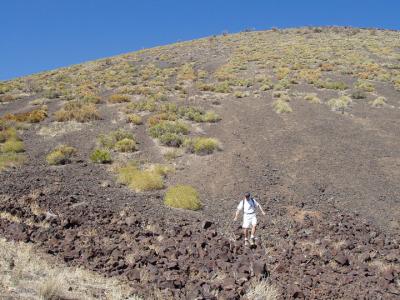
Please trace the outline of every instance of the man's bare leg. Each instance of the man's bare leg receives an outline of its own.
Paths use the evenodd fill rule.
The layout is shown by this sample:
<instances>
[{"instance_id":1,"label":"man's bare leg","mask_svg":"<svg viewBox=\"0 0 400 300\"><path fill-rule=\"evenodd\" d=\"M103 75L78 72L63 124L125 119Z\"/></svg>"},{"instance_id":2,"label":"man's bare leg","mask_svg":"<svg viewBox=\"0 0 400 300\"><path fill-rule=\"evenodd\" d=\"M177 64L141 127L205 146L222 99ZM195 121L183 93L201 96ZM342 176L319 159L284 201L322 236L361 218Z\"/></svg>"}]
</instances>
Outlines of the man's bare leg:
<instances>
[{"instance_id":1,"label":"man's bare leg","mask_svg":"<svg viewBox=\"0 0 400 300\"><path fill-rule=\"evenodd\" d=\"M247 228L243 228L244 236L245 240L249 239L248 238L248 229Z\"/></svg>"},{"instance_id":2,"label":"man's bare leg","mask_svg":"<svg viewBox=\"0 0 400 300\"><path fill-rule=\"evenodd\" d=\"M253 225L252 228L251 233L251 237L254 237L255 235L256 229L256 225Z\"/></svg>"}]
</instances>

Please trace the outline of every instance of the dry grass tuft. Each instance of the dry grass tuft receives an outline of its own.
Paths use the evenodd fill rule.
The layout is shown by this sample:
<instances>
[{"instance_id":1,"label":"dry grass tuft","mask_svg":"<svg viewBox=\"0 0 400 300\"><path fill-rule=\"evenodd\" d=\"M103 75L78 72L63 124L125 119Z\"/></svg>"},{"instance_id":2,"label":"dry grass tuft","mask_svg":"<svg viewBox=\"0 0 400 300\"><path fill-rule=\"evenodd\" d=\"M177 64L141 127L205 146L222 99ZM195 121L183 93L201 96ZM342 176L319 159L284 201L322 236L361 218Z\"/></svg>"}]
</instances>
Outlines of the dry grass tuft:
<instances>
[{"instance_id":1,"label":"dry grass tuft","mask_svg":"<svg viewBox=\"0 0 400 300\"><path fill-rule=\"evenodd\" d=\"M189 152L198 154L202 155L206 154L210 154L217 150L221 149L220 143L217 139L213 138L201 137L194 137L196 138L191 138L185 139L184 144L184 145Z\"/></svg>"},{"instance_id":2,"label":"dry grass tuft","mask_svg":"<svg viewBox=\"0 0 400 300\"><path fill-rule=\"evenodd\" d=\"M130 102L130 97L128 95L118 94L113 94L108 98L108 102L111 103L119 103Z\"/></svg>"},{"instance_id":3,"label":"dry grass tuft","mask_svg":"<svg viewBox=\"0 0 400 300\"><path fill-rule=\"evenodd\" d=\"M100 119L100 115L96 107L93 103L86 103L82 101L78 101L74 100L76 101L71 101L66 103L63 108L55 113L55 119L59 122L71 121L74 120L82 123Z\"/></svg>"},{"instance_id":4,"label":"dry grass tuft","mask_svg":"<svg viewBox=\"0 0 400 300\"><path fill-rule=\"evenodd\" d=\"M249 300L278 300L280 295L277 288L263 280L261 281L252 283L251 287L250 288L245 295L244 299Z\"/></svg>"},{"instance_id":5,"label":"dry grass tuft","mask_svg":"<svg viewBox=\"0 0 400 300\"><path fill-rule=\"evenodd\" d=\"M198 210L202 207L200 200L199 194L193 187L186 185L179 185L168 188L164 198L164 204L171 207L175 208L179 208L191 210Z\"/></svg>"},{"instance_id":6,"label":"dry grass tuft","mask_svg":"<svg viewBox=\"0 0 400 300\"><path fill-rule=\"evenodd\" d=\"M161 167L151 167L145 170L140 170L136 164L131 162L125 166L117 169L118 177L119 182L126 185L137 192L149 191L154 190L158 190L164 188L164 182L163 177L170 171L166 169Z\"/></svg>"},{"instance_id":7,"label":"dry grass tuft","mask_svg":"<svg viewBox=\"0 0 400 300\"><path fill-rule=\"evenodd\" d=\"M372 101L370 103L372 107L381 107L385 105L386 105L386 98L381 96L379 97L378 97Z\"/></svg>"},{"instance_id":8,"label":"dry grass tuft","mask_svg":"<svg viewBox=\"0 0 400 300\"><path fill-rule=\"evenodd\" d=\"M279 98L278 99L274 101L272 105L275 112L279 114L286 113L290 113L293 111L288 102Z\"/></svg>"}]
</instances>

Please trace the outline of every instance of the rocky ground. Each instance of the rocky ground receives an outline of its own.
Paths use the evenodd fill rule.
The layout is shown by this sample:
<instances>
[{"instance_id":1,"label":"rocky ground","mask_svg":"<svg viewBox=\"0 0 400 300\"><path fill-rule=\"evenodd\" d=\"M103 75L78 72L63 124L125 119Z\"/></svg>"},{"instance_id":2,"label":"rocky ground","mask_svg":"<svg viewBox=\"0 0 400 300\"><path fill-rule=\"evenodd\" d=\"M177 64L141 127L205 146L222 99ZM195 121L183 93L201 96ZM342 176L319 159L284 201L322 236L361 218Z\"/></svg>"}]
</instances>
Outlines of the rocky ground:
<instances>
[{"instance_id":1,"label":"rocky ground","mask_svg":"<svg viewBox=\"0 0 400 300\"><path fill-rule=\"evenodd\" d=\"M37 79L40 84L65 80L65 86L86 79L98 89L101 100L97 105L101 119L86 123L55 121L54 114L67 100L56 98L46 102L49 117L37 124L32 124L19 132L24 143L26 160L23 165L7 168L0 173L0 236L32 244L40 251L53 256L58 263L74 267L82 266L105 276L119 279L131 286L132 292L145 298L170 299L242 299L258 282L266 282L284 299L398 299L400 295L400 217L399 196L399 93L390 82L373 79L374 91L366 95L366 99L356 99L342 112L332 111L327 101L346 92L320 88L300 80L286 89L293 113L277 114L272 108L275 90L262 91L256 79L249 85L233 85L234 91L247 92L246 96L198 90L195 79L181 81L181 88L175 90L178 81L168 78L165 83L166 101L213 110L222 117L218 123L199 123L187 121L194 135L217 137L223 149L210 155L196 155L183 152L170 163L164 157L165 148L149 136L146 122L152 113L140 112L145 124L136 126L126 123L124 112L125 104L109 104L107 98L119 88L103 84L113 79L121 88L136 86L138 79L124 81L116 71L106 78L107 69L121 65L150 66L152 73L172 69L187 61L193 63L197 73L206 70L210 75L222 68L232 71L229 62L240 58L247 68L242 78L253 79L260 75L271 75L278 66L269 65L276 55L272 47L258 70L248 42L261 41L257 51L275 43L289 61L293 60L289 46L314 62L316 58L326 62L328 56L350 59L370 47L369 59L376 58L371 73L395 70L399 46L392 38L393 32L358 32L326 30L327 37L336 37L343 45L337 49L331 38L326 40L332 49L309 53L313 48L319 49L320 32L306 29L300 31L252 33L213 38L141 52L134 55L76 67L77 71L67 70ZM133 159L145 163L163 163L173 166L176 172L167 176L165 185L190 184L200 192L203 209L195 212L168 208L163 203L164 190L135 192L117 182L113 166L92 163L88 158L100 134L123 127L136 135L139 151L121 154L115 161ZM232 221L237 204L244 192L249 190L254 194L267 212L267 217L259 217L259 238L255 248L244 248L239 224ZM73 146L78 150L70 165L48 166L45 156L61 143ZM18 100L0 104L0 114L24 112L36 107L30 101L39 97L31 92ZM356 80L346 71L325 71L324 75L353 86ZM374 109L369 103L378 95L386 96L386 105ZM322 102L313 105L302 98L308 93L317 93ZM131 102L143 101L145 95L131 95ZM144 78L139 87L148 87L155 82ZM375 41L385 41L389 46L377 49ZM343 63L339 58L339 67L356 68L351 64ZM341 49L351 49L339 55L333 55ZM184 96L176 94L184 87Z\"/></svg>"}]
</instances>

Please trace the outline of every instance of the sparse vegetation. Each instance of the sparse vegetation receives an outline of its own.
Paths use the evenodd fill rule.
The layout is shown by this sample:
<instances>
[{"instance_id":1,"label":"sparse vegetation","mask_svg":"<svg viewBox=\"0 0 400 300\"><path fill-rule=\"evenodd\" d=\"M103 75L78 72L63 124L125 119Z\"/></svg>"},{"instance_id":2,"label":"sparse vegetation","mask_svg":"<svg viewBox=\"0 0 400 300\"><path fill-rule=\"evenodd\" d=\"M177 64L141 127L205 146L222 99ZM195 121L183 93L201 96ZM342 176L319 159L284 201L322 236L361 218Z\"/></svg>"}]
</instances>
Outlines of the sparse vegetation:
<instances>
[{"instance_id":1,"label":"sparse vegetation","mask_svg":"<svg viewBox=\"0 0 400 300\"><path fill-rule=\"evenodd\" d=\"M114 147L115 150L119 152L132 152L137 150L137 146L135 140L128 138L124 138L124 139L117 141Z\"/></svg>"},{"instance_id":2,"label":"sparse vegetation","mask_svg":"<svg viewBox=\"0 0 400 300\"><path fill-rule=\"evenodd\" d=\"M5 120L9 121L22 122L37 123L43 121L47 116L47 106L43 105L40 109L36 109L32 111L24 113L12 114L7 114L2 118Z\"/></svg>"},{"instance_id":3,"label":"sparse vegetation","mask_svg":"<svg viewBox=\"0 0 400 300\"><path fill-rule=\"evenodd\" d=\"M111 155L108 149L96 149L94 150L93 150L90 156L91 161L95 163L105 164L107 163L111 163L112 159L111 160Z\"/></svg>"},{"instance_id":4,"label":"sparse vegetation","mask_svg":"<svg viewBox=\"0 0 400 300\"><path fill-rule=\"evenodd\" d=\"M153 100L145 100L139 102L129 103L126 107L126 112L128 113L141 111L145 111L154 112L157 108L156 102Z\"/></svg>"},{"instance_id":5,"label":"sparse vegetation","mask_svg":"<svg viewBox=\"0 0 400 300\"><path fill-rule=\"evenodd\" d=\"M354 87L358 90L365 92L373 92L375 89L373 84L367 81L358 80Z\"/></svg>"},{"instance_id":6,"label":"sparse vegetation","mask_svg":"<svg viewBox=\"0 0 400 300\"><path fill-rule=\"evenodd\" d=\"M217 150L221 150L220 144L218 140L214 138L200 137L196 137L194 138L189 138L185 139L184 144L185 148L186 147L187 151L198 154L202 155L203 154L210 154Z\"/></svg>"},{"instance_id":7,"label":"sparse vegetation","mask_svg":"<svg viewBox=\"0 0 400 300\"><path fill-rule=\"evenodd\" d=\"M320 80L321 81L316 82L316 86L320 88L336 90L344 90L348 89L348 87L345 83L341 82L337 82L328 80L324 81Z\"/></svg>"},{"instance_id":8,"label":"sparse vegetation","mask_svg":"<svg viewBox=\"0 0 400 300\"><path fill-rule=\"evenodd\" d=\"M176 185L178 186L173 186L168 189L165 194L164 201L165 205L175 208L178 208L192 210L199 210L202 206L200 200L199 194L193 187L186 185Z\"/></svg>"},{"instance_id":9,"label":"sparse vegetation","mask_svg":"<svg viewBox=\"0 0 400 300\"><path fill-rule=\"evenodd\" d=\"M250 288L247 292L245 296L245 299L252 300L278 300L280 295L277 289L272 285L268 283L264 280L262 280L258 282L253 282Z\"/></svg>"},{"instance_id":10,"label":"sparse vegetation","mask_svg":"<svg viewBox=\"0 0 400 300\"><path fill-rule=\"evenodd\" d=\"M73 147L66 145L61 145L57 147L51 152L46 156L46 160L49 165L62 165L67 164L71 162L71 158L76 154L76 149Z\"/></svg>"},{"instance_id":11,"label":"sparse vegetation","mask_svg":"<svg viewBox=\"0 0 400 300\"><path fill-rule=\"evenodd\" d=\"M139 125L143 124L142 117L140 115L134 114L128 114L127 117L127 122L130 123L137 125Z\"/></svg>"}]
</instances>

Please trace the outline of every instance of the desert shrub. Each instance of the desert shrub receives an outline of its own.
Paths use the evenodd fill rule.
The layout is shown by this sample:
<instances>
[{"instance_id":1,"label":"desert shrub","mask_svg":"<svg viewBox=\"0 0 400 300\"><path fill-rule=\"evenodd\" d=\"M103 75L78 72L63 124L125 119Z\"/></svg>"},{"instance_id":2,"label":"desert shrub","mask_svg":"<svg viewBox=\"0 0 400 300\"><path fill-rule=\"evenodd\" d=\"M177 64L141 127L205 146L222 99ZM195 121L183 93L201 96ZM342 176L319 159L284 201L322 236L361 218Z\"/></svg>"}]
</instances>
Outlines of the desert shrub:
<instances>
[{"instance_id":1,"label":"desert shrub","mask_svg":"<svg viewBox=\"0 0 400 300\"><path fill-rule=\"evenodd\" d=\"M100 119L99 113L95 105L91 103L85 103L82 101L78 101L74 100L76 101L71 101L66 103L63 108L55 113L55 119L59 122L71 121L74 120L81 123Z\"/></svg>"},{"instance_id":2,"label":"desert shrub","mask_svg":"<svg viewBox=\"0 0 400 300\"><path fill-rule=\"evenodd\" d=\"M370 103L372 107L381 107L385 105L386 103L386 98L382 96L378 97L372 101Z\"/></svg>"},{"instance_id":3,"label":"desert shrub","mask_svg":"<svg viewBox=\"0 0 400 300\"><path fill-rule=\"evenodd\" d=\"M340 96L342 97L332 99L328 101L328 106L333 110L339 110L344 111L344 109L348 107L351 102L351 98L347 96Z\"/></svg>"},{"instance_id":4,"label":"desert shrub","mask_svg":"<svg viewBox=\"0 0 400 300\"><path fill-rule=\"evenodd\" d=\"M137 146L135 141L133 139L125 138L121 140L120 140L115 144L114 149L119 152L132 152L137 150Z\"/></svg>"},{"instance_id":5,"label":"desert shrub","mask_svg":"<svg viewBox=\"0 0 400 300\"><path fill-rule=\"evenodd\" d=\"M133 103L129 103L126 107L126 111L127 113L141 111L145 111L154 112L157 108L156 102L153 100L146 100L142 101Z\"/></svg>"},{"instance_id":6,"label":"desert shrub","mask_svg":"<svg viewBox=\"0 0 400 300\"><path fill-rule=\"evenodd\" d=\"M169 161L173 160L180 156L180 152L177 151L179 150L174 149L172 150L170 150L164 153L164 155L163 155L166 160Z\"/></svg>"},{"instance_id":7,"label":"desert shrub","mask_svg":"<svg viewBox=\"0 0 400 300\"><path fill-rule=\"evenodd\" d=\"M271 83L263 83L260 88L261 91L265 91L272 90L273 88L273 84Z\"/></svg>"},{"instance_id":8,"label":"desert shrub","mask_svg":"<svg viewBox=\"0 0 400 300\"><path fill-rule=\"evenodd\" d=\"M188 106L183 106L178 108L177 112L178 116L179 116L188 120L198 122L216 122L220 120L220 117L213 111L209 111L205 112L204 110L194 107Z\"/></svg>"},{"instance_id":9,"label":"desert shrub","mask_svg":"<svg viewBox=\"0 0 400 300\"><path fill-rule=\"evenodd\" d=\"M217 150L220 150L220 144L218 140L214 138L198 137L194 137L196 138L185 139L184 144L185 148L186 147L187 151L198 154L210 154Z\"/></svg>"},{"instance_id":10,"label":"desert shrub","mask_svg":"<svg viewBox=\"0 0 400 300\"><path fill-rule=\"evenodd\" d=\"M352 92L351 97L353 99L364 99L368 96L361 90L356 90Z\"/></svg>"},{"instance_id":11,"label":"desert shrub","mask_svg":"<svg viewBox=\"0 0 400 300\"><path fill-rule=\"evenodd\" d=\"M113 103L119 103L130 102L130 99L128 95L118 94L113 94L108 98L108 102Z\"/></svg>"},{"instance_id":12,"label":"desert shrub","mask_svg":"<svg viewBox=\"0 0 400 300\"><path fill-rule=\"evenodd\" d=\"M14 166L22 164L26 159L25 155L21 154L13 153L12 152L6 153L1 153L1 150L0 153L0 171L11 166Z\"/></svg>"},{"instance_id":13,"label":"desert shrub","mask_svg":"<svg viewBox=\"0 0 400 300\"><path fill-rule=\"evenodd\" d=\"M87 93L83 93L80 98L84 103L88 103L97 104L101 102L101 100L100 96L92 92L85 92Z\"/></svg>"},{"instance_id":14,"label":"desert shrub","mask_svg":"<svg viewBox=\"0 0 400 300\"><path fill-rule=\"evenodd\" d=\"M321 80L316 83L317 88L318 87L321 88L337 90L344 90L348 89L348 87L345 83L341 82L337 82L328 80L325 81Z\"/></svg>"},{"instance_id":15,"label":"desert shrub","mask_svg":"<svg viewBox=\"0 0 400 300\"><path fill-rule=\"evenodd\" d=\"M15 139L9 139L0 145L0 152L5 153L20 153L25 151L23 142Z\"/></svg>"},{"instance_id":16,"label":"desert shrub","mask_svg":"<svg viewBox=\"0 0 400 300\"><path fill-rule=\"evenodd\" d=\"M71 162L71 158L76 154L76 149L73 147L65 145L60 145L51 152L46 156L46 160L49 165L62 165L67 164Z\"/></svg>"},{"instance_id":17,"label":"desert shrub","mask_svg":"<svg viewBox=\"0 0 400 300\"><path fill-rule=\"evenodd\" d=\"M165 95L165 94L161 92L158 92L150 96L150 100L151 99L155 101L166 101L167 99L167 95Z\"/></svg>"},{"instance_id":18,"label":"desert shrub","mask_svg":"<svg viewBox=\"0 0 400 300\"><path fill-rule=\"evenodd\" d=\"M315 93L309 93L305 95L304 98L307 101L314 104L318 104L322 102L321 101Z\"/></svg>"},{"instance_id":19,"label":"desert shrub","mask_svg":"<svg viewBox=\"0 0 400 300\"><path fill-rule=\"evenodd\" d=\"M167 165L159 164L154 164L150 166L148 170L151 171L153 171L163 176L165 176L170 173L174 172L176 170L172 167Z\"/></svg>"},{"instance_id":20,"label":"desert shrub","mask_svg":"<svg viewBox=\"0 0 400 300\"><path fill-rule=\"evenodd\" d=\"M175 113L163 112L154 115L148 118L147 123L149 126L153 126L163 121L169 120L170 121L176 121L177 117L177 116Z\"/></svg>"},{"instance_id":21,"label":"desert shrub","mask_svg":"<svg viewBox=\"0 0 400 300\"><path fill-rule=\"evenodd\" d=\"M15 140L19 140L18 134L16 129L12 127L4 127L2 130L0 127L0 143L4 143L6 141L10 139Z\"/></svg>"},{"instance_id":22,"label":"desert shrub","mask_svg":"<svg viewBox=\"0 0 400 300\"><path fill-rule=\"evenodd\" d=\"M136 164L131 163L117 170L118 174L118 180L119 182L128 186L137 192L156 190L164 188L163 175L158 172L159 171L153 170L140 170Z\"/></svg>"},{"instance_id":23,"label":"desert shrub","mask_svg":"<svg viewBox=\"0 0 400 300\"><path fill-rule=\"evenodd\" d=\"M129 139L135 141L134 135L128 131L127 131L123 129L118 129L114 131L113 131L108 134L103 134L99 135L98 141L102 147L109 149L111 149L115 147L116 143L120 141L125 139Z\"/></svg>"},{"instance_id":24,"label":"desert shrub","mask_svg":"<svg viewBox=\"0 0 400 300\"><path fill-rule=\"evenodd\" d=\"M0 95L0 103L3 102L11 102L17 100L17 97L15 95L5 94L4 95Z\"/></svg>"},{"instance_id":25,"label":"desert shrub","mask_svg":"<svg viewBox=\"0 0 400 300\"><path fill-rule=\"evenodd\" d=\"M198 210L202 207L200 200L199 194L193 187L186 185L178 185L170 187L166 192L164 199L164 204L171 207L175 208L179 208L191 210Z\"/></svg>"},{"instance_id":26,"label":"desert shrub","mask_svg":"<svg viewBox=\"0 0 400 300\"><path fill-rule=\"evenodd\" d=\"M251 94L247 91L236 91L235 90L234 95L237 98L242 98L247 97Z\"/></svg>"},{"instance_id":27,"label":"desert shrub","mask_svg":"<svg viewBox=\"0 0 400 300\"><path fill-rule=\"evenodd\" d=\"M224 82L219 82L212 86L212 90L211 91L219 93L229 93L233 90L232 89L230 86L228 81L222 81Z\"/></svg>"},{"instance_id":28,"label":"desert shrub","mask_svg":"<svg viewBox=\"0 0 400 300\"><path fill-rule=\"evenodd\" d=\"M13 114L6 114L3 118L6 120L11 121L22 122L37 123L43 120L47 117L47 106L43 105L40 109L36 109L32 111L23 113Z\"/></svg>"},{"instance_id":29,"label":"desert shrub","mask_svg":"<svg viewBox=\"0 0 400 300\"><path fill-rule=\"evenodd\" d=\"M207 111L203 116L203 122L205 122L212 123L217 122L221 120L221 118L218 114L213 111Z\"/></svg>"},{"instance_id":30,"label":"desert shrub","mask_svg":"<svg viewBox=\"0 0 400 300\"><path fill-rule=\"evenodd\" d=\"M106 149L96 149L94 150L93 150L90 156L91 161L95 163L100 163L102 164L109 163L112 161L110 152Z\"/></svg>"},{"instance_id":31,"label":"desert shrub","mask_svg":"<svg viewBox=\"0 0 400 300\"><path fill-rule=\"evenodd\" d=\"M274 101L272 105L275 112L280 114L283 113L291 113L292 111L292 109L287 101L285 101L280 98L278 98L278 99Z\"/></svg>"},{"instance_id":32,"label":"desert shrub","mask_svg":"<svg viewBox=\"0 0 400 300\"><path fill-rule=\"evenodd\" d=\"M187 64L182 65L180 69L178 70L177 79L180 80L194 80L196 79L196 75L194 70L192 64L186 63Z\"/></svg>"},{"instance_id":33,"label":"desert shrub","mask_svg":"<svg viewBox=\"0 0 400 300\"><path fill-rule=\"evenodd\" d=\"M181 122L177 121L162 121L149 128L149 134L154 138L158 138L162 144L169 146L173 146L178 147L183 143L183 135L189 134L189 129L187 125Z\"/></svg>"},{"instance_id":34,"label":"desert shrub","mask_svg":"<svg viewBox=\"0 0 400 300\"><path fill-rule=\"evenodd\" d=\"M306 82L310 84L313 84L319 81L321 74L320 70L316 69L301 69L297 75L297 78Z\"/></svg>"},{"instance_id":35,"label":"desert shrub","mask_svg":"<svg viewBox=\"0 0 400 300\"><path fill-rule=\"evenodd\" d=\"M291 84L291 82L285 78L286 79L283 79L279 81L275 84L274 85L273 89L276 90L280 91L281 90L286 90L290 88Z\"/></svg>"},{"instance_id":36,"label":"desert shrub","mask_svg":"<svg viewBox=\"0 0 400 300\"><path fill-rule=\"evenodd\" d=\"M375 89L374 85L368 81L358 80L355 85L355 88L361 91L368 92L373 92Z\"/></svg>"},{"instance_id":37,"label":"desert shrub","mask_svg":"<svg viewBox=\"0 0 400 300\"><path fill-rule=\"evenodd\" d=\"M132 123L136 125L140 125L143 124L142 117L140 115L134 114L128 114L127 117L127 121L128 123Z\"/></svg>"}]
</instances>

